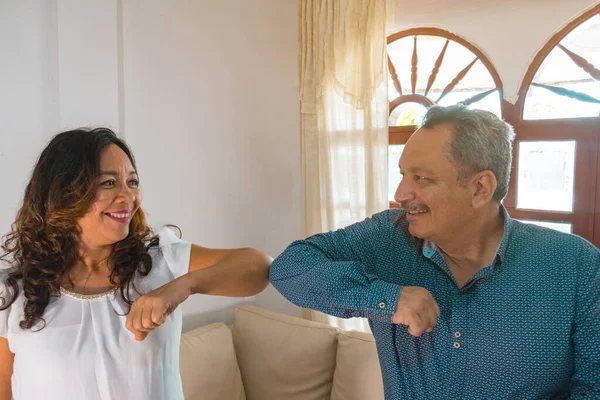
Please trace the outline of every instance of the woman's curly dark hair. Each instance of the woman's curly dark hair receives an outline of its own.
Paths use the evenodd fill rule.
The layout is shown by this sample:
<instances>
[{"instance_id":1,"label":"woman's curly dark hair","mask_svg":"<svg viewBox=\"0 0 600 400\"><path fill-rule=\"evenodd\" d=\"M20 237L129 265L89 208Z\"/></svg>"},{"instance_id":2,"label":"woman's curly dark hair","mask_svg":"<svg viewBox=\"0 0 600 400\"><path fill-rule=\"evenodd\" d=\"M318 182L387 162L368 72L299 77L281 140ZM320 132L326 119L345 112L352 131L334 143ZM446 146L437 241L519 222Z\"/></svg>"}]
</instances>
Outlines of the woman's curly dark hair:
<instances>
[{"instance_id":1,"label":"woman's curly dark hair","mask_svg":"<svg viewBox=\"0 0 600 400\"><path fill-rule=\"evenodd\" d=\"M5 253L0 258L11 266L6 281L6 291L0 299L0 310L4 310L11 306L20 294L19 281L22 281L25 300L24 317L19 326L26 331L41 322L41 330L45 325L43 314L51 299L60 297L60 279L78 261L78 241L81 233L77 223L91 208L95 199L101 154L108 146L115 145L125 152L135 169L135 160L128 146L112 131L106 128L67 130L55 136L40 155L25 191L22 206L18 212L10 233L5 236L2 248ZM152 269L152 260L148 252L149 248L158 244L158 239L147 225L143 211L139 208L131 220L127 237L114 245L109 259L112 266L110 283L119 285L122 298L131 306L131 289L136 290L133 279L136 273L146 277Z\"/></svg>"}]
</instances>

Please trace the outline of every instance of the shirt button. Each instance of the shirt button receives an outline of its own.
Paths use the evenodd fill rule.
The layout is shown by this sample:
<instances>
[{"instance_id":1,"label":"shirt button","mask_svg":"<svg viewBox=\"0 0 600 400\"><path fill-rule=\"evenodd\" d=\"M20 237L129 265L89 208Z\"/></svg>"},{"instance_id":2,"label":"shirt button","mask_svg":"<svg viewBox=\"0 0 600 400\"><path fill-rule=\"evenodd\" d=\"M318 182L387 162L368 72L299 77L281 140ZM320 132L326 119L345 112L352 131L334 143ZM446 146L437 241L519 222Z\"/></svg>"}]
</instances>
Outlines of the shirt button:
<instances>
[{"instance_id":1,"label":"shirt button","mask_svg":"<svg viewBox=\"0 0 600 400\"><path fill-rule=\"evenodd\" d=\"M461 344L458 342L454 342L453 345L453 347L457 349L461 347Z\"/></svg>"},{"instance_id":2,"label":"shirt button","mask_svg":"<svg viewBox=\"0 0 600 400\"><path fill-rule=\"evenodd\" d=\"M460 338L462 335L460 331L456 331L455 333L454 331L454 337L456 338Z\"/></svg>"},{"instance_id":3,"label":"shirt button","mask_svg":"<svg viewBox=\"0 0 600 400\"><path fill-rule=\"evenodd\" d=\"M381 309L385 309L386 307L385 301L384 303L383 301L379 303L378 306Z\"/></svg>"}]
</instances>

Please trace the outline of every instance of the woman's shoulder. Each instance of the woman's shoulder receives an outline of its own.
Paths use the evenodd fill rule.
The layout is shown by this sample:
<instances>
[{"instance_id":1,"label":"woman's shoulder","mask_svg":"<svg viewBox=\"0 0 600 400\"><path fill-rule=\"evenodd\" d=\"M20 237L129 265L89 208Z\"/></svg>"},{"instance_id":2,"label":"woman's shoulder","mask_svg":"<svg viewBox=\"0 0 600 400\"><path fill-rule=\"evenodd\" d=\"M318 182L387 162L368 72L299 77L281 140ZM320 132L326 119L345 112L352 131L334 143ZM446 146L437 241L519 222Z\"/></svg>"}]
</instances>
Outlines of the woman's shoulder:
<instances>
[{"instance_id":1,"label":"woman's shoulder","mask_svg":"<svg viewBox=\"0 0 600 400\"><path fill-rule=\"evenodd\" d=\"M6 338L8 334L10 317L13 311L16 307L20 306L23 300L22 289L22 281L16 281L15 284L7 283L7 279L9 275L9 270L0 270L0 337Z\"/></svg>"},{"instance_id":2,"label":"woman's shoulder","mask_svg":"<svg viewBox=\"0 0 600 400\"><path fill-rule=\"evenodd\" d=\"M189 268L189 264L191 249L191 243L180 238L171 227L165 226L158 231L158 245L150 248L149 251L153 261L153 270L155 267L160 269L165 267L173 273L173 278L177 278L187 272Z\"/></svg>"},{"instance_id":3,"label":"woman's shoulder","mask_svg":"<svg viewBox=\"0 0 600 400\"><path fill-rule=\"evenodd\" d=\"M10 302L16 294L17 298L16 301L23 297L23 283L21 279L12 280L9 283L8 279L10 275L10 271L7 269L0 269L0 309L6 302Z\"/></svg>"}]
</instances>

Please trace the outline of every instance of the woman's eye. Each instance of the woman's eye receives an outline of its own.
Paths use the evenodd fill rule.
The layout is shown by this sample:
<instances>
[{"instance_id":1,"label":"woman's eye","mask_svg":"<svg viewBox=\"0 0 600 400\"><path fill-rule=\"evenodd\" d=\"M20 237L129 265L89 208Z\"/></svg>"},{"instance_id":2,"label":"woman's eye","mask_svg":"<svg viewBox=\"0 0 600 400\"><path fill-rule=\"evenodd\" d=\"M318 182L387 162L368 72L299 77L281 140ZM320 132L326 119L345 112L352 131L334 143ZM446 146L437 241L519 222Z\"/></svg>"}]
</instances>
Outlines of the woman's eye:
<instances>
[{"instance_id":1,"label":"woman's eye","mask_svg":"<svg viewBox=\"0 0 600 400\"><path fill-rule=\"evenodd\" d=\"M101 183L102 186L109 187L113 187L115 185L116 181L113 179L109 180L108 180Z\"/></svg>"},{"instance_id":2,"label":"woman's eye","mask_svg":"<svg viewBox=\"0 0 600 400\"><path fill-rule=\"evenodd\" d=\"M129 181L129 185L131 186L138 187L139 185L139 180L137 179L133 179Z\"/></svg>"}]
</instances>

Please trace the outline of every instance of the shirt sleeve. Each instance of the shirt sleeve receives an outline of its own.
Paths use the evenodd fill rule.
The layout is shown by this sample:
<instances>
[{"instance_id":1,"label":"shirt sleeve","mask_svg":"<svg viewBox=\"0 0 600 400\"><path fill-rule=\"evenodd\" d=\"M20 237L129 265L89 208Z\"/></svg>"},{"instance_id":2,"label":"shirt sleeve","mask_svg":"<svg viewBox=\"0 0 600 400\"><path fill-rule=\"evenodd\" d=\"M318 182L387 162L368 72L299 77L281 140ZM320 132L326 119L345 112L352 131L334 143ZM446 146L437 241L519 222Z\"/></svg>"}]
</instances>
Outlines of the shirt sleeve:
<instances>
[{"instance_id":1,"label":"shirt sleeve","mask_svg":"<svg viewBox=\"0 0 600 400\"><path fill-rule=\"evenodd\" d=\"M371 252L374 257L375 247L369 244L386 235L391 226L387 212L383 212L349 227L332 232L316 235L304 240L294 242L280 255L275 259L270 270L270 281L286 298L298 306L315 309L341 318L362 317L381 322L391 323L401 290L401 286L383 281L376 274L368 272L362 259Z\"/></svg>"},{"instance_id":2,"label":"shirt sleeve","mask_svg":"<svg viewBox=\"0 0 600 400\"><path fill-rule=\"evenodd\" d=\"M573 338L575 357L575 369L571 383L571 399L600 399L600 251L592 245L586 242L587 247L580 252L581 256L579 265L580 271L575 327Z\"/></svg>"},{"instance_id":3,"label":"shirt sleeve","mask_svg":"<svg viewBox=\"0 0 600 400\"><path fill-rule=\"evenodd\" d=\"M0 311L0 337L4 338L8 338L8 323L11 307L7 307L9 308ZM7 293L5 284L3 279L0 283L0 305L7 301L6 297ZM1 272L0 276L2 276Z\"/></svg>"},{"instance_id":4,"label":"shirt sleeve","mask_svg":"<svg viewBox=\"0 0 600 400\"><path fill-rule=\"evenodd\" d=\"M191 243L178 238L173 231L167 227L163 227L159 232L159 248L165 259L169 268L176 279L189 272L189 267L191 252Z\"/></svg>"}]
</instances>

